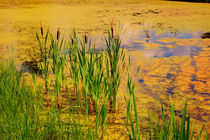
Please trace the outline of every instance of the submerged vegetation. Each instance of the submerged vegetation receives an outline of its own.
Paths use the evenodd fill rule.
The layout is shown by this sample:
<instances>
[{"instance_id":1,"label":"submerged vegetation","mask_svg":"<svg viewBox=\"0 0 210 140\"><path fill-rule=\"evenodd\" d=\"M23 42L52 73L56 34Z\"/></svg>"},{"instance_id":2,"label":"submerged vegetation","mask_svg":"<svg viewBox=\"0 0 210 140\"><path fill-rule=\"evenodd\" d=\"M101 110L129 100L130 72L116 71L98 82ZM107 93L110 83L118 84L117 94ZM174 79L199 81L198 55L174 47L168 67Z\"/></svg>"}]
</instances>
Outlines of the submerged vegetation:
<instances>
[{"instance_id":1,"label":"submerged vegetation","mask_svg":"<svg viewBox=\"0 0 210 140\"><path fill-rule=\"evenodd\" d=\"M129 65L125 73L126 65L125 53L121 45L121 38L114 30L112 25L106 38L105 36L106 46L103 50L97 50L95 45L91 41L90 37L85 34L81 41L74 30L68 41L64 41L61 37L59 28L55 39L48 31L45 35L42 26L40 36L38 32L36 35L38 42L39 52L35 52L39 59L37 61L38 71L31 70L32 85L28 84L23 74L22 70L16 70L15 61L12 57L7 64L0 64L0 134L2 139L103 139L105 134L107 123L114 121L117 109L116 105L117 99L118 89L120 85L123 74L128 74L127 83L127 89L128 93L124 96L126 101L127 111L127 121L126 119L128 137L131 139L186 139L186 140L195 138L190 119L190 116L187 116L187 102L183 110L182 121L174 114L174 104L171 104L171 112L169 118L165 115L163 106L161 109L161 118L154 121L150 115L147 120L148 129L142 130L135 97L135 84L130 73ZM205 127L203 127L196 137L199 139ZM44 81L44 86L38 83L38 79ZM208 131L205 137L208 140ZM94 126L91 122L95 122Z\"/></svg>"}]
</instances>

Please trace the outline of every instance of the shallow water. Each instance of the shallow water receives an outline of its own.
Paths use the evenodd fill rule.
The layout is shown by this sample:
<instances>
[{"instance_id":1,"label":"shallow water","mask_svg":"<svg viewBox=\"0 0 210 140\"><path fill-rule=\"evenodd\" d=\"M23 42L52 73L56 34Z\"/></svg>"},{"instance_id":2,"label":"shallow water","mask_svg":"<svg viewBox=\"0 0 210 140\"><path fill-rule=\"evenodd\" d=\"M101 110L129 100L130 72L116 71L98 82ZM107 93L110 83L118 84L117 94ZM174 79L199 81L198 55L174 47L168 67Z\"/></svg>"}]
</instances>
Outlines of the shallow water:
<instances>
[{"instance_id":1,"label":"shallow water","mask_svg":"<svg viewBox=\"0 0 210 140\"><path fill-rule=\"evenodd\" d=\"M44 33L48 28L54 36L57 28L61 27L61 34L67 39L69 34L75 28L82 37L86 31L95 40L97 40L96 45L100 48L104 47L103 38L112 20L115 24L116 29L119 21L124 27L124 31L122 45L125 49L128 55L131 56L131 62L134 73L137 69L138 65L141 65L140 74L136 76L136 93L139 109L144 110L144 114L148 109L154 110L160 107L158 103L163 102L167 107L169 104L169 95L177 102L176 111L180 112L186 99L188 99L188 109L193 118L202 122L208 122L210 114L210 67L209 54L210 39L200 39L201 34L207 31L210 27L209 18L210 20L210 5L206 4L197 4L177 2L152 2L146 2L142 1L138 3L101 3L61 3L57 4L53 3L30 5L22 4L22 5L2 4L0 10L0 58L4 60L9 54L5 46L14 47L14 52L17 57L18 64L20 64L34 59L34 53L32 48L37 49L37 42L35 36L35 32L40 30L40 20L44 27ZM126 92L125 84L124 79L119 93ZM148 30L150 38L146 38L145 30ZM119 104L123 103L122 94L119 98Z\"/></svg>"},{"instance_id":2,"label":"shallow water","mask_svg":"<svg viewBox=\"0 0 210 140\"><path fill-rule=\"evenodd\" d=\"M136 89L139 94L135 95L138 97L140 108L142 108L142 104L147 104L151 110L155 110L155 104L148 96L167 105L169 104L169 97L170 95L175 101L176 99L177 111L178 113L187 99L189 104L188 109L191 115L196 119L200 121L204 122L208 121L209 117L209 107L210 103L209 101L210 97L209 68L210 59L209 50L210 40L208 39L204 40L200 38L201 32L177 32L176 34L168 32L161 33L157 33L156 30L150 30L150 36L149 41L145 36L144 31L135 29L131 29L128 34L132 34L132 38L124 36L125 40L123 43L129 55L131 56L132 64L134 67L134 72L140 64L140 73L135 80L138 80L137 84Z\"/></svg>"}]
</instances>

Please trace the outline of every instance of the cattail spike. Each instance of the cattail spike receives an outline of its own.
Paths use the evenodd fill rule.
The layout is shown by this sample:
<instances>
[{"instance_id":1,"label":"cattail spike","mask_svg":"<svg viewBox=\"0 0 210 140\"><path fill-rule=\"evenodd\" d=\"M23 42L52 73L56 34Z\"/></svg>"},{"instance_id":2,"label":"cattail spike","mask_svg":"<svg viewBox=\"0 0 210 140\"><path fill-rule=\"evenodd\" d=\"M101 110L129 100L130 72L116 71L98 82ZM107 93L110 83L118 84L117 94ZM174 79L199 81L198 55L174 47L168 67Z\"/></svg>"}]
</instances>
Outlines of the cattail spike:
<instances>
[{"instance_id":1,"label":"cattail spike","mask_svg":"<svg viewBox=\"0 0 210 140\"><path fill-rule=\"evenodd\" d=\"M43 31L42 22L40 20L41 32L42 37L43 35Z\"/></svg>"},{"instance_id":2,"label":"cattail spike","mask_svg":"<svg viewBox=\"0 0 210 140\"><path fill-rule=\"evenodd\" d=\"M113 28L113 19L111 23L111 28Z\"/></svg>"},{"instance_id":3,"label":"cattail spike","mask_svg":"<svg viewBox=\"0 0 210 140\"><path fill-rule=\"evenodd\" d=\"M113 25L113 21L112 19L111 26L111 35L113 39L114 36Z\"/></svg>"},{"instance_id":4,"label":"cattail spike","mask_svg":"<svg viewBox=\"0 0 210 140\"><path fill-rule=\"evenodd\" d=\"M85 42L86 45L87 43L87 32L85 32L85 38L84 36Z\"/></svg>"},{"instance_id":5,"label":"cattail spike","mask_svg":"<svg viewBox=\"0 0 210 140\"><path fill-rule=\"evenodd\" d=\"M57 40L59 40L60 36L60 28L58 28L57 33Z\"/></svg>"},{"instance_id":6,"label":"cattail spike","mask_svg":"<svg viewBox=\"0 0 210 140\"><path fill-rule=\"evenodd\" d=\"M71 39L73 41L71 42L73 46L74 43L74 40L73 35Z\"/></svg>"}]
</instances>

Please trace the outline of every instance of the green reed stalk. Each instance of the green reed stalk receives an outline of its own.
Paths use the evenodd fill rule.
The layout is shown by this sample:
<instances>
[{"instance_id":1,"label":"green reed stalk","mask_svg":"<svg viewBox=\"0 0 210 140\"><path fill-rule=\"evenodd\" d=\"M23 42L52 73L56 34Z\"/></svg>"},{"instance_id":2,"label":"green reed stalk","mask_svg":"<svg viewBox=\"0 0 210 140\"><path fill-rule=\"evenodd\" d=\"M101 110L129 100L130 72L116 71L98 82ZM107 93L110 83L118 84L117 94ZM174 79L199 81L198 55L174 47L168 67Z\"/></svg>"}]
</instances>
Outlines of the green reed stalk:
<instances>
[{"instance_id":1,"label":"green reed stalk","mask_svg":"<svg viewBox=\"0 0 210 140\"><path fill-rule=\"evenodd\" d=\"M91 130L89 134L82 129L82 124L77 122L75 116L74 117L71 112L68 119L62 119L62 115L60 110L57 107L53 106L47 111L43 106L42 98L39 90L34 94L35 90L32 90L32 88L26 85L26 82L22 76L22 71L19 71L16 69L14 61L10 61L10 63L4 65L0 64L0 108L1 112L0 117L0 133L1 139L70 139L72 138L85 139L88 137L93 137L93 139L95 135ZM36 84L36 77L34 73L32 76L34 80Z\"/></svg>"},{"instance_id":2,"label":"green reed stalk","mask_svg":"<svg viewBox=\"0 0 210 140\"><path fill-rule=\"evenodd\" d=\"M79 44L75 30L73 33L73 37L72 35L71 41L69 45L69 52L70 68L70 73L72 78L74 82L74 94L76 94L77 102L78 107L80 104L80 96L78 88L79 90L79 81L80 77L79 73L78 69L79 71L78 58L78 54L77 56Z\"/></svg>"},{"instance_id":3,"label":"green reed stalk","mask_svg":"<svg viewBox=\"0 0 210 140\"><path fill-rule=\"evenodd\" d=\"M104 56L104 52L97 52L95 46L92 47L91 42L91 41L85 33L85 35L83 39L79 45L76 35L75 31L74 34L70 44L71 44L70 50L70 60L72 75L73 78L74 76L74 81L78 83L77 90L78 88L78 92L81 92L81 101L79 101L84 103L84 105L86 114L91 114L95 113L96 117L96 135L100 136L99 135L99 130L101 130L101 137L103 137L104 128L107 121L108 109L107 103L109 94L108 94L107 90L109 90L108 85L109 85L105 73L106 68L103 65L104 61L105 63Z\"/></svg>"},{"instance_id":4,"label":"green reed stalk","mask_svg":"<svg viewBox=\"0 0 210 140\"><path fill-rule=\"evenodd\" d=\"M153 126L150 121L149 124L153 130L153 132L152 131L152 130L150 131L149 136L150 139L165 139L182 140L187 140L194 139L194 134L193 136L194 131L190 129L192 128L191 124L190 117L189 114L187 117L187 101L185 104L183 111L181 123L181 125L179 119L175 114L174 109L174 103L173 105L171 101L171 109L170 118L168 119L166 119L164 113L164 109L162 105L161 112L162 119L161 121L157 120L157 121ZM199 140L201 135L204 128L204 125L201 129L197 138L195 138ZM152 134L152 132L153 133L153 137Z\"/></svg>"},{"instance_id":5,"label":"green reed stalk","mask_svg":"<svg viewBox=\"0 0 210 140\"><path fill-rule=\"evenodd\" d=\"M109 94L107 90L109 90L106 75L104 75L103 58L103 53L99 54L95 52L95 47L90 54L90 58L87 66L88 72L86 76L87 78L88 88L89 86L88 90L90 94L90 96L94 102L96 115L96 134L98 134L99 128L100 126L101 128L101 137L103 137L104 129L104 127L107 121L108 109L108 105L107 105L109 98Z\"/></svg>"},{"instance_id":6,"label":"green reed stalk","mask_svg":"<svg viewBox=\"0 0 210 140\"><path fill-rule=\"evenodd\" d=\"M65 44L62 38L61 42L58 40L54 40L52 36L51 42L51 46L50 49L51 47L52 62L51 66L55 79L55 80L54 84L57 96L58 107L60 108L61 105L58 97L60 97L60 92L62 85L63 87L64 75L64 70L66 57L64 53L64 55L62 55L62 51L64 51L63 49L65 48Z\"/></svg>"},{"instance_id":7,"label":"green reed stalk","mask_svg":"<svg viewBox=\"0 0 210 140\"><path fill-rule=\"evenodd\" d=\"M45 89L47 93L48 91L49 80L48 78L50 70L49 59L51 55L51 50L48 50L47 45L47 43L49 31L48 30L43 41L39 36L37 32L36 34L37 40L38 42L41 55L41 61L42 63L40 65L42 72L42 76L45 80Z\"/></svg>"},{"instance_id":8,"label":"green reed stalk","mask_svg":"<svg viewBox=\"0 0 210 140\"><path fill-rule=\"evenodd\" d=\"M33 93L35 94L37 91L37 78L35 73L32 73L33 85Z\"/></svg>"},{"instance_id":9,"label":"green reed stalk","mask_svg":"<svg viewBox=\"0 0 210 140\"><path fill-rule=\"evenodd\" d=\"M38 120L39 116L38 114L37 114L39 110L39 106L35 105L36 97L34 93L29 86L27 86L25 82L22 78L22 71L18 71L15 66L14 60L10 60L8 64L0 65L0 108L1 112L0 117L0 134L2 139L20 139L24 138L27 139L31 137L35 138L35 139L39 138L39 134L38 130L39 128L37 120Z\"/></svg>"},{"instance_id":10,"label":"green reed stalk","mask_svg":"<svg viewBox=\"0 0 210 140\"><path fill-rule=\"evenodd\" d=\"M106 44L106 54L108 58L107 59L108 64L106 68L107 70L107 74L110 80L110 86L112 93L111 91L110 102L110 111L111 109L114 113L116 110L116 104L117 92L120 85L121 79L121 74L120 63L122 63L122 68L125 67L124 62L125 55L124 53L124 49L121 48L121 39L119 35L119 34L114 35L114 31L112 26L111 25L111 29L112 30L108 31L108 36L109 37L105 38Z\"/></svg>"},{"instance_id":11,"label":"green reed stalk","mask_svg":"<svg viewBox=\"0 0 210 140\"><path fill-rule=\"evenodd\" d=\"M131 126L130 130L127 126L127 128L129 134L129 138L131 139L140 140L140 132L139 123L137 107L136 102L134 88L135 90L135 85L132 81L132 77L128 74L127 86L128 94L129 92L129 96L127 99L126 96L124 96L127 104L127 124L130 124ZM132 109L134 109L135 120L133 121L132 114ZM133 122L135 121L136 124L134 126Z\"/></svg>"},{"instance_id":12,"label":"green reed stalk","mask_svg":"<svg viewBox=\"0 0 210 140\"><path fill-rule=\"evenodd\" d=\"M109 105L108 107L109 96L110 92L107 86L107 84L108 86L107 81L104 86L105 86L105 94L103 94L101 107L100 111L101 121L100 123L101 127L101 139L103 139L104 132L105 126L110 116L109 114L108 116L108 111ZM106 82L106 77L105 80Z\"/></svg>"},{"instance_id":13,"label":"green reed stalk","mask_svg":"<svg viewBox=\"0 0 210 140\"><path fill-rule=\"evenodd\" d=\"M208 131L206 130L205 140L208 140Z\"/></svg>"}]
</instances>

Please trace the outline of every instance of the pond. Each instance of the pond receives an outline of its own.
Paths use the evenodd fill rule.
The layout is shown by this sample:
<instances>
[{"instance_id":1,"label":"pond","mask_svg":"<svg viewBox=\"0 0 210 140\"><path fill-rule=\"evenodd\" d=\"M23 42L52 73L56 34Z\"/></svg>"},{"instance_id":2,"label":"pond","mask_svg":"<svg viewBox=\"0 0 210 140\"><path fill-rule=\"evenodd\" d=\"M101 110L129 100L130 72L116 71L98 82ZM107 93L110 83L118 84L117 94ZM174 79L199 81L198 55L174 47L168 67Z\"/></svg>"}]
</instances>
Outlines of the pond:
<instances>
[{"instance_id":1,"label":"pond","mask_svg":"<svg viewBox=\"0 0 210 140\"><path fill-rule=\"evenodd\" d=\"M86 31L95 41L97 48L103 48L104 44L104 37L113 20L115 30L119 25L123 25L122 41L122 45L125 49L127 54L131 59L131 63L134 73L140 64L140 73L135 77L136 81L136 88L137 104L139 108L146 115L148 110L158 110L160 107L159 103L161 102L168 106L170 102L169 95L176 103L176 111L181 112L184 103L188 98L188 111L192 118L201 122L206 122L208 126L210 107L210 52L210 39L201 39L201 34L210 30L210 5L203 3L188 3L164 1L128 1L110 3L110 1L106 2L101 1L81 2L72 2L68 1L40 3L32 4L24 3L19 4L5 3L0 3L0 59L5 60L9 54L7 48L14 48L14 53L17 58L18 64L33 60L33 48L36 48L37 44L35 33L40 31L40 20L44 28L44 33L48 28L54 36L59 26L62 35L66 40L75 28L81 37ZM124 80L120 89L120 93L126 92L126 80ZM119 95L119 104L123 103L123 95Z\"/></svg>"}]
</instances>

